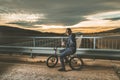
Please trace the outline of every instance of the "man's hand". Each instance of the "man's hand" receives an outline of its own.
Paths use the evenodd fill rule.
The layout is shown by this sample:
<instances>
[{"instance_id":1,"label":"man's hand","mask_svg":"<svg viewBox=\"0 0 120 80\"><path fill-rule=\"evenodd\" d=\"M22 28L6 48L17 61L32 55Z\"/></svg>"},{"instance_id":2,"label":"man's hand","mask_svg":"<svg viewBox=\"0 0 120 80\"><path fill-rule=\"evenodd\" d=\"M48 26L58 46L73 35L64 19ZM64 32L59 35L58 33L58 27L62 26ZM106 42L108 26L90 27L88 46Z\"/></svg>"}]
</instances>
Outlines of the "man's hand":
<instances>
[{"instance_id":1,"label":"man's hand","mask_svg":"<svg viewBox=\"0 0 120 80\"><path fill-rule=\"evenodd\" d=\"M61 46L65 46L65 43L63 42L61 42Z\"/></svg>"}]
</instances>

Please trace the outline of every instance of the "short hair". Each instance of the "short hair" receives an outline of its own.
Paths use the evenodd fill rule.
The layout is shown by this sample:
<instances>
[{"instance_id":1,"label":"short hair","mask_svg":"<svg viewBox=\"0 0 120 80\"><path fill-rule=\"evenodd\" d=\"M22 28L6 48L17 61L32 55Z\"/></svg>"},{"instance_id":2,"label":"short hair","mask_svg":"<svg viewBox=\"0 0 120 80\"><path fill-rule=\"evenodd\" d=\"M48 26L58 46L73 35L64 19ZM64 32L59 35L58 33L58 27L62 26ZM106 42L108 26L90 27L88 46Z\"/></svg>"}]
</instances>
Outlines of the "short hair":
<instances>
[{"instance_id":1,"label":"short hair","mask_svg":"<svg viewBox=\"0 0 120 80\"><path fill-rule=\"evenodd\" d=\"M66 30L68 30L68 31L72 32L71 28L67 28Z\"/></svg>"}]
</instances>

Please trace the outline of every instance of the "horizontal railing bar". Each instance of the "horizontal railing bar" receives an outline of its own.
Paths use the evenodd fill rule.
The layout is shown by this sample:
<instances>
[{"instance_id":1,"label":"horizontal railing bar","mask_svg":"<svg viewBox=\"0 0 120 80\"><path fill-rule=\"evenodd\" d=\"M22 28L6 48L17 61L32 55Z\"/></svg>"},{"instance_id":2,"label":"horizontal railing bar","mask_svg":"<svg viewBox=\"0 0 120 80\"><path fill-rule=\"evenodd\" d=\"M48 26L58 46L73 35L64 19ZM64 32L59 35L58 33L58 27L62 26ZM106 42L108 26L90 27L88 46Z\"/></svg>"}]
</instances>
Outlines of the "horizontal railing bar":
<instances>
[{"instance_id":1,"label":"horizontal railing bar","mask_svg":"<svg viewBox=\"0 0 120 80\"><path fill-rule=\"evenodd\" d=\"M51 49L49 50L54 50L54 47L28 47L16 46L0 46L0 48L17 48L30 49L41 49L45 50L46 48L46 50ZM98 49L86 48L77 48L78 51L82 50L86 50L99 51L97 50L102 51L120 51L119 49ZM65 48L58 47L58 51L59 49L63 49Z\"/></svg>"},{"instance_id":2,"label":"horizontal railing bar","mask_svg":"<svg viewBox=\"0 0 120 80\"><path fill-rule=\"evenodd\" d=\"M69 38L65 36L61 36L51 37L41 37L37 36L35 37L23 36L18 36L20 37L16 36L4 36L0 37L1 38ZM101 36L95 37L97 36L91 37L93 36L90 37L82 36L82 38L120 38L120 36ZM76 36L76 38L79 38L81 36Z\"/></svg>"}]
</instances>

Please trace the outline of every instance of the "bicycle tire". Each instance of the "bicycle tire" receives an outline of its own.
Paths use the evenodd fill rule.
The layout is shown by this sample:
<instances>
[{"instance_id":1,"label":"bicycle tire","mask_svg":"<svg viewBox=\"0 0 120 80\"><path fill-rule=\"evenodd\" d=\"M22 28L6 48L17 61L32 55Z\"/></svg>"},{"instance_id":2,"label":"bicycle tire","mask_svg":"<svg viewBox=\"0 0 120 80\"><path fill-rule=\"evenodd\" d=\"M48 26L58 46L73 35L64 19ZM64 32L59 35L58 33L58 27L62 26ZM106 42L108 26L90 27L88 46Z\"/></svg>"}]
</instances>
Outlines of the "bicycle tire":
<instances>
[{"instance_id":1,"label":"bicycle tire","mask_svg":"<svg viewBox=\"0 0 120 80\"><path fill-rule=\"evenodd\" d=\"M46 62L46 65L51 68L55 67L58 62L58 56L56 55L52 55L50 56L49 56Z\"/></svg>"},{"instance_id":2,"label":"bicycle tire","mask_svg":"<svg viewBox=\"0 0 120 80\"><path fill-rule=\"evenodd\" d=\"M69 66L70 66L72 70L80 70L82 68L83 64L83 60L81 58L77 57L71 57L70 61L69 62Z\"/></svg>"}]
</instances>

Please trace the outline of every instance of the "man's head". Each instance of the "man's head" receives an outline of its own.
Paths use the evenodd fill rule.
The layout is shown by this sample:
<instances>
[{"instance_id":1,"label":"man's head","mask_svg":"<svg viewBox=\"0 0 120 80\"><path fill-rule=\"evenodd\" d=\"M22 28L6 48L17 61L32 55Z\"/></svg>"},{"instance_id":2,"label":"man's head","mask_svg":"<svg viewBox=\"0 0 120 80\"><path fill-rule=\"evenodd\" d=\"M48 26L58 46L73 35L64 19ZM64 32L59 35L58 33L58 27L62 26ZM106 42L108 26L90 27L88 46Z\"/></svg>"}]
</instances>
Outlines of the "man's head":
<instances>
[{"instance_id":1,"label":"man's head","mask_svg":"<svg viewBox=\"0 0 120 80\"><path fill-rule=\"evenodd\" d=\"M72 30L69 28L66 29L66 34L69 35L72 33Z\"/></svg>"}]
</instances>

